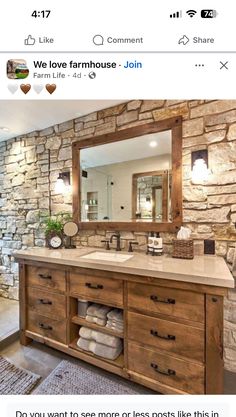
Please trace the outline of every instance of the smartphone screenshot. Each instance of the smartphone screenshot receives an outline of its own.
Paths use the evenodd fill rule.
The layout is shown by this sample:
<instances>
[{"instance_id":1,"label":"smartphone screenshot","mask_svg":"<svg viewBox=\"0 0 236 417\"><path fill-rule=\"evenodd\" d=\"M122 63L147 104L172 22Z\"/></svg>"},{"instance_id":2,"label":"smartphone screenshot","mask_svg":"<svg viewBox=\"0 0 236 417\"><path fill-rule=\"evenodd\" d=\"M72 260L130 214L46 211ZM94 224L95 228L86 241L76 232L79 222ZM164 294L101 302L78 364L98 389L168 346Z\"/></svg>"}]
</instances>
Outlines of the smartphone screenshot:
<instances>
[{"instance_id":1,"label":"smartphone screenshot","mask_svg":"<svg viewBox=\"0 0 236 417\"><path fill-rule=\"evenodd\" d=\"M234 18L236 6L218 1L123 1L112 3L105 0L85 2L26 1L1 4L0 49L0 401L2 417L231 417L235 414L236 374L236 117Z\"/></svg>"}]
</instances>

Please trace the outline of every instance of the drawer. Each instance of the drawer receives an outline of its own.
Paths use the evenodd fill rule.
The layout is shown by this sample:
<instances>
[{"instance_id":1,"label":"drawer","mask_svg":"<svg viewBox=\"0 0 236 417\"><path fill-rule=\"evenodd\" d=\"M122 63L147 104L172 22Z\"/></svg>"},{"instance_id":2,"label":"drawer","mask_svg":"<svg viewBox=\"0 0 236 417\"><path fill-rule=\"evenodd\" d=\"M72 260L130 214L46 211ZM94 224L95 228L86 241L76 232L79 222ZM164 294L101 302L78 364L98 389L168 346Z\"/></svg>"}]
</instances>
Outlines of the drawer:
<instances>
[{"instance_id":1,"label":"drawer","mask_svg":"<svg viewBox=\"0 0 236 417\"><path fill-rule=\"evenodd\" d=\"M100 277L93 277L91 273L91 275L86 275L71 273L70 276L70 293L78 295L90 300L116 306L123 307L123 281L118 279L112 279Z\"/></svg>"},{"instance_id":2,"label":"drawer","mask_svg":"<svg viewBox=\"0 0 236 417\"><path fill-rule=\"evenodd\" d=\"M65 272L63 271L46 268L43 267L27 266L26 273L27 285L30 286L42 287L62 292L65 292L66 288Z\"/></svg>"},{"instance_id":3,"label":"drawer","mask_svg":"<svg viewBox=\"0 0 236 417\"><path fill-rule=\"evenodd\" d=\"M204 366L189 362L166 355L167 354L158 353L153 350L141 347L129 341L128 346L128 366L129 370L142 375L153 379L154 380L178 389L185 391L186 393L197 394L204 394Z\"/></svg>"},{"instance_id":4,"label":"drawer","mask_svg":"<svg viewBox=\"0 0 236 417\"><path fill-rule=\"evenodd\" d=\"M175 289L135 283L128 283L128 308L132 308L150 313L157 313L189 320L204 323L205 316L204 307L204 294L200 294L192 292Z\"/></svg>"},{"instance_id":5,"label":"drawer","mask_svg":"<svg viewBox=\"0 0 236 417\"><path fill-rule=\"evenodd\" d=\"M137 342L144 343L158 349L164 350L168 353L172 353L204 363L204 330L198 329L197 328L157 318L154 318L131 312L128 312L128 338Z\"/></svg>"},{"instance_id":6,"label":"drawer","mask_svg":"<svg viewBox=\"0 0 236 417\"><path fill-rule=\"evenodd\" d=\"M40 315L29 309L27 315L27 327L26 329L30 331L59 342L65 344L66 344L66 320L56 320Z\"/></svg>"},{"instance_id":7,"label":"drawer","mask_svg":"<svg viewBox=\"0 0 236 417\"><path fill-rule=\"evenodd\" d=\"M27 287L27 303L29 308L34 311L41 315L57 319L61 319L66 318L66 298L64 295L52 293L48 291L45 291L31 287Z\"/></svg>"}]
</instances>

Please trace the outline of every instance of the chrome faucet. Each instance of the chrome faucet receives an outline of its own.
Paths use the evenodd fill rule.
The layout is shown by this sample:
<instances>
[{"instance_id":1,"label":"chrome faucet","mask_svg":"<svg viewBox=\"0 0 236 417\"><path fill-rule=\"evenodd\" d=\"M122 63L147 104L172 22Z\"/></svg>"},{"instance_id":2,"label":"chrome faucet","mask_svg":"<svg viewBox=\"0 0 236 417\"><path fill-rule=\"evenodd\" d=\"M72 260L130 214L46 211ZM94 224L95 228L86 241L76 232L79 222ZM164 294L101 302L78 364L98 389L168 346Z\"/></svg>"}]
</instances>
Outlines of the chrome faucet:
<instances>
[{"instance_id":1,"label":"chrome faucet","mask_svg":"<svg viewBox=\"0 0 236 417\"><path fill-rule=\"evenodd\" d=\"M121 251L121 247L120 245L121 241L121 237L120 232L116 232L116 233L112 235L110 239L110 243L112 243L114 237L115 238L117 239L117 241L116 251Z\"/></svg>"}]
</instances>

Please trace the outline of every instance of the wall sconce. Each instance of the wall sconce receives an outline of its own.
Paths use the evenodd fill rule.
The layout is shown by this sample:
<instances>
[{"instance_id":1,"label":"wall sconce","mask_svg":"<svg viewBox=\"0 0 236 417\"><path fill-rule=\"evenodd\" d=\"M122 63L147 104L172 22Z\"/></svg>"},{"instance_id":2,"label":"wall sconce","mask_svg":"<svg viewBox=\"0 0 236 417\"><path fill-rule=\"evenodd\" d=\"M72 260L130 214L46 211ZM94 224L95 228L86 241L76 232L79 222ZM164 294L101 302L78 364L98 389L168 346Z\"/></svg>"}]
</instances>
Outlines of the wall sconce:
<instances>
[{"instance_id":1,"label":"wall sconce","mask_svg":"<svg viewBox=\"0 0 236 417\"><path fill-rule=\"evenodd\" d=\"M70 181L70 172L62 172L61 174L60 172L56 182L55 187L55 192L58 193L62 194L68 191L69 191Z\"/></svg>"},{"instance_id":2,"label":"wall sconce","mask_svg":"<svg viewBox=\"0 0 236 417\"><path fill-rule=\"evenodd\" d=\"M192 177L193 182L198 182L207 181L209 174L210 170L208 168L208 153L207 149L203 149L205 150L201 150L192 152L191 157Z\"/></svg>"},{"instance_id":3,"label":"wall sconce","mask_svg":"<svg viewBox=\"0 0 236 417\"><path fill-rule=\"evenodd\" d=\"M145 207L147 210L151 210L152 206L151 200L150 196L147 196L146 198Z\"/></svg>"}]
</instances>

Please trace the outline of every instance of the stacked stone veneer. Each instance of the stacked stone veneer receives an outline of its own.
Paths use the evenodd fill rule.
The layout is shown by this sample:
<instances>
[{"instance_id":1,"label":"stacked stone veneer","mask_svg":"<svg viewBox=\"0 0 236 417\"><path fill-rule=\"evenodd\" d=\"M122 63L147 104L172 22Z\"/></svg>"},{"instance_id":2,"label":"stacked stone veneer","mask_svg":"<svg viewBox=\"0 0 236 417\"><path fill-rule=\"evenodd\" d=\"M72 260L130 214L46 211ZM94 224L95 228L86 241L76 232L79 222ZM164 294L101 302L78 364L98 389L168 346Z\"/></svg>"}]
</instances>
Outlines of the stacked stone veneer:
<instances>
[{"instance_id":1,"label":"stacked stone veneer","mask_svg":"<svg viewBox=\"0 0 236 417\"><path fill-rule=\"evenodd\" d=\"M216 253L226 258L229 264L232 263L236 238L235 224L236 220L236 101L184 101L164 100L148 101L136 100L84 116L43 130L25 135L0 143L0 296L18 299L18 269L11 253L17 249L44 245L44 234L39 227L38 212L48 210L49 174L51 182L52 204L53 212L64 210L71 211L71 195L56 195L54 190L56 178L61 171L71 169L71 143L74 141L172 117L182 115L183 119L183 213L184 223L191 228L195 242L196 253L203 254L203 239L210 238L216 240ZM225 303L225 364L227 368L236 371L236 293L231 289ZM191 151L208 148L209 164L212 173L206 184L191 184ZM81 232L77 240L80 245L101 246L101 236L108 234L105 230L96 232L92 230ZM165 252L171 252L173 235L163 232ZM146 233L134 233L142 250L146 247ZM124 231L122 236L128 238L133 235ZM48 160L49 148L51 153L50 172Z\"/></svg>"}]
</instances>

